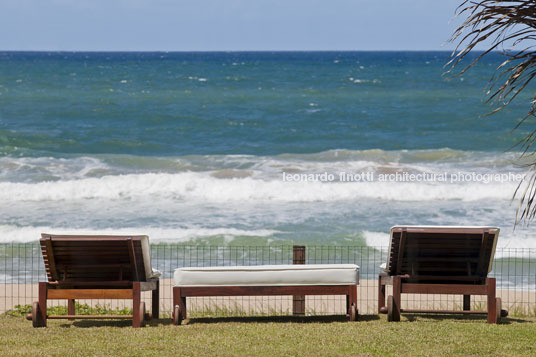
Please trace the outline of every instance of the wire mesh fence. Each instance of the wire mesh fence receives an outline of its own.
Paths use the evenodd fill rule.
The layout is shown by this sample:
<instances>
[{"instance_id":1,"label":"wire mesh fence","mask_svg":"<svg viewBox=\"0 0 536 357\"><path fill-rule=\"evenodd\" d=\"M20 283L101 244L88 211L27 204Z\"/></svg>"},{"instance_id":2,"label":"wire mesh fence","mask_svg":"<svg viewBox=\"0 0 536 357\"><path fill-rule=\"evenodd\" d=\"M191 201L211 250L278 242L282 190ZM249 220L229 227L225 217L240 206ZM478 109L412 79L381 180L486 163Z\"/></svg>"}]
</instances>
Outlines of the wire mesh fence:
<instances>
[{"instance_id":1,"label":"wire mesh fence","mask_svg":"<svg viewBox=\"0 0 536 357\"><path fill-rule=\"evenodd\" d=\"M166 243L151 244L152 266L161 271L160 313L162 317L172 312L173 273L176 268L185 267L230 266L305 263L310 264L357 264L360 268L360 283L358 289L358 307L361 314L376 314L377 308L379 266L387 260L387 249L383 247L353 246L308 246L304 248L304 260L297 262L293 246L207 246ZM37 300L37 282L47 281L39 243L12 243L0 244L0 312L11 310L17 305L27 305ZM503 299L503 307L508 309L511 315L536 315L536 249L522 248L497 249L491 276L497 278L497 295ZM190 316L285 315L293 315L293 296L273 296L269 297L220 297L188 298ZM403 299L402 308L462 309L462 296L406 294ZM344 296L306 296L304 313L310 315L345 314L346 301ZM130 300L89 300L79 302L87 305L122 309L130 307ZM472 301L472 308L485 309L486 297L475 297ZM64 301L54 300L49 302L49 306L66 305ZM148 293L142 297L149 303L151 297Z\"/></svg>"}]
</instances>

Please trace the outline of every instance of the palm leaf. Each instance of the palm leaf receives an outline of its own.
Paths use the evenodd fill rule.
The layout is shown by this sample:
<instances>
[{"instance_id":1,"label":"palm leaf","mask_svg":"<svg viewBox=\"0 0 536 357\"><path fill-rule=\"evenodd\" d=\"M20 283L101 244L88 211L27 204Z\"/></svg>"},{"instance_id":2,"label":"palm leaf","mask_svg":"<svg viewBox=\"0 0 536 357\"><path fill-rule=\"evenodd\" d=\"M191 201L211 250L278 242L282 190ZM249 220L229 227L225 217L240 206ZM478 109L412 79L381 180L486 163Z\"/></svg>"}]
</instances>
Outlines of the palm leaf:
<instances>
[{"instance_id":1,"label":"palm leaf","mask_svg":"<svg viewBox=\"0 0 536 357\"><path fill-rule=\"evenodd\" d=\"M461 75L470 69L484 57L493 51L500 51L506 58L504 62L498 66L489 83L488 94L488 101L496 106L490 114L496 113L513 101L532 82L536 75L536 0L524 1L466 0L456 10L456 17L465 17L464 21L454 32L450 40L457 43L451 59L447 64L447 72L454 76ZM515 224L522 222L528 225L536 216L536 145L536 129L524 137L515 145L521 149L521 158L530 157L531 163L526 165L528 172L518 186L513 195L513 200L517 197L519 201L516 213ZM513 131L530 117L536 117L536 93L528 105L527 114L514 126ZM464 60L476 48L486 44L488 48L467 64Z\"/></svg>"}]
</instances>

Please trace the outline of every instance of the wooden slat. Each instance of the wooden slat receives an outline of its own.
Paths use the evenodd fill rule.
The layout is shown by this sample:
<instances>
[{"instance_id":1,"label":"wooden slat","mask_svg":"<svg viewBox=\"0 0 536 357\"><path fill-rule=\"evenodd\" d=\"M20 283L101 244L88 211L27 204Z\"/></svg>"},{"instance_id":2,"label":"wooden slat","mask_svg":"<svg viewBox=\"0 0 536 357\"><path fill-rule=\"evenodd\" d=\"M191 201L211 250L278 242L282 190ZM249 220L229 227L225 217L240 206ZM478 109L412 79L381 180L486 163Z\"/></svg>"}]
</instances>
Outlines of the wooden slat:
<instances>
[{"instance_id":1,"label":"wooden slat","mask_svg":"<svg viewBox=\"0 0 536 357\"><path fill-rule=\"evenodd\" d=\"M63 239L72 240L88 240L88 239L92 240L103 239L108 241L119 240L125 240L126 238L141 239L146 236L141 235L131 236L133 235L126 236L128 235L71 235L51 234L43 233L42 238L50 237L54 240L59 240Z\"/></svg>"},{"instance_id":2,"label":"wooden slat","mask_svg":"<svg viewBox=\"0 0 536 357\"><path fill-rule=\"evenodd\" d=\"M95 264L71 264L67 265L63 263L61 264L57 264L56 266L60 269L63 267L68 266L70 270L79 269L105 269L116 268L118 269L122 267L130 267L130 265L126 264L103 264L99 263Z\"/></svg>"},{"instance_id":3,"label":"wooden slat","mask_svg":"<svg viewBox=\"0 0 536 357\"><path fill-rule=\"evenodd\" d=\"M68 282L70 281L60 282L51 282L47 284L52 287L59 286L94 286L94 285L118 287L123 286L131 286L133 282L129 281L104 281L100 280L102 281L97 281L97 285L96 282L91 282L83 281L85 282L76 281L72 282L74 281Z\"/></svg>"},{"instance_id":4,"label":"wooden slat","mask_svg":"<svg viewBox=\"0 0 536 357\"><path fill-rule=\"evenodd\" d=\"M486 260L486 255L485 253L488 240L490 234L486 231L482 233L481 240L480 250L479 254L480 260L477 266L476 273L482 275L487 275L487 270L484 274L483 267L485 263L484 260Z\"/></svg>"},{"instance_id":5,"label":"wooden slat","mask_svg":"<svg viewBox=\"0 0 536 357\"><path fill-rule=\"evenodd\" d=\"M445 280L460 281L474 282L477 281L484 282L484 278L480 276L473 275L473 276L462 275L458 276L446 275L415 275L410 277L410 279L415 280L426 280L431 281L436 280L440 280L447 281Z\"/></svg>"},{"instance_id":6,"label":"wooden slat","mask_svg":"<svg viewBox=\"0 0 536 357\"><path fill-rule=\"evenodd\" d=\"M445 269L437 266L433 267L427 267L419 265L418 269L419 275L424 275L428 274L429 275L435 272L437 275L441 275L441 273L445 273ZM464 266L450 266L448 269L448 274L455 276L467 276L467 268ZM411 267L404 266L401 272L409 272L411 271ZM418 274L415 272L411 272L411 276L415 276Z\"/></svg>"},{"instance_id":7,"label":"wooden slat","mask_svg":"<svg viewBox=\"0 0 536 357\"><path fill-rule=\"evenodd\" d=\"M466 234L482 234L486 228L457 227L456 227L397 227L392 230L395 232L399 232L405 229L409 233L443 233Z\"/></svg>"},{"instance_id":8,"label":"wooden slat","mask_svg":"<svg viewBox=\"0 0 536 357\"><path fill-rule=\"evenodd\" d=\"M400 238L398 251L397 260L396 271L395 269L396 274L400 274L401 272L401 266L403 262L403 256L405 249L406 238L407 232L403 229L400 234Z\"/></svg>"},{"instance_id":9,"label":"wooden slat","mask_svg":"<svg viewBox=\"0 0 536 357\"><path fill-rule=\"evenodd\" d=\"M410 293L433 294L457 294L480 295L487 295L487 287L484 285L455 284L421 284L403 283L401 289L401 293Z\"/></svg>"},{"instance_id":10,"label":"wooden slat","mask_svg":"<svg viewBox=\"0 0 536 357\"><path fill-rule=\"evenodd\" d=\"M55 265L54 252L53 253L52 243L50 239L50 238L46 239L45 239L44 243L46 247L48 264L50 273L52 280L58 280L58 276Z\"/></svg>"},{"instance_id":11,"label":"wooden slat","mask_svg":"<svg viewBox=\"0 0 536 357\"><path fill-rule=\"evenodd\" d=\"M133 296L132 289L48 289L48 299L132 299Z\"/></svg>"},{"instance_id":12,"label":"wooden slat","mask_svg":"<svg viewBox=\"0 0 536 357\"><path fill-rule=\"evenodd\" d=\"M55 250L56 254L61 254L65 255L70 254L77 254L86 255L101 254L105 252L109 252L109 254L113 254L126 253L125 247L111 247L103 245L104 246L94 247L96 246L90 247L85 246L77 247L59 247L55 246Z\"/></svg>"},{"instance_id":13,"label":"wooden slat","mask_svg":"<svg viewBox=\"0 0 536 357\"><path fill-rule=\"evenodd\" d=\"M132 266L132 271L134 272L134 276L136 281L139 281L139 278L137 266L136 255L134 249L134 244L131 238L127 240L127 245L130 257L130 261Z\"/></svg>"}]
</instances>

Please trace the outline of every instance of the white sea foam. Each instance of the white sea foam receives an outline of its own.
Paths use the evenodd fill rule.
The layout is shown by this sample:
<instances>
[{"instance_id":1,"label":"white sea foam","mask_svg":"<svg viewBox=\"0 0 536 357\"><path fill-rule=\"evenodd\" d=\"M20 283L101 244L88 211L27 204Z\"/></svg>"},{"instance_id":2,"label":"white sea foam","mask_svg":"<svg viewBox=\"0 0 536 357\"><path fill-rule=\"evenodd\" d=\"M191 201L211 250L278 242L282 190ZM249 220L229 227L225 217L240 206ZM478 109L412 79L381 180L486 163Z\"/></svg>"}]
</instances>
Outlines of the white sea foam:
<instances>
[{"instance_id":1,"label":"white sea foam","mask_svg":"<svg viewBox=\"0 0 536 357\"><path fill-rule=\"evenodd\" d=\"M200 227L182 228L136 227L129 227L93 229L41 226L33 226L21 227L10 225L0 225L0 243L13 242L29 242L38 240L41 236L41 233L60 234L107 235L149 235L151 242L167 241L168 242L186 242L198 238L218 236L223 236L226 243L231 241L238 236L265 237L269 237L279 232L275 230L261 229L244 230L232 228L206 228Z\"/></svg>"},{"instance_id":2,"label":"white sea foam","mask_svg":"<svg viewBox=\"0 0 536 357\"><path fill-rule=\"evenodd\" d=\"M389 243L389 233L381 232L362 231L363 235L365 239L367 246L376 247L388 247Z\"/></svg>"},{"instance_id":3,"label":"white sea foam","mask_svg":"<svg viewBox=\"0 0 536 357\"><path fill-rule=\"evenodd\" d=\"M152 239L186 240L216 235L231 239L239 235L268 237L278 229L285 230L284 239L301 239L312 230L349 232L355 228L340 228L348 220L356 224L355 232L362 230L369 246L386 246L388 242L388 228L394 223L431 224L494 224L502 227L499 248L536 247L536 240L522 230L511 231L516 207L509 204L518 182L492 183L405 182L283 182L282 173L303 174L373 172L376 176L398 172L429 173L476 171L483 174L493 173L524 172L511 165L519 154L470 152L446 149L385 151L378 150L333 150L310 154L284 154L273 156L233 155L195 155L176 157L149 157L122 155L69 156L65 158L7 156L0 158L0 215L4 218L0 223L0 240L28 241L37 239L42 232L149 234ZM315 235L313 242L322 243L322 236ZM103 227L117 227L113 229L96 230Z\"/></svg>"},{"instance_id":4,"label":"white sea foam","mask_svg":"<svg viewBox=\"0 0 536 357\"><path fill-rule=\"evenodd\" d=\"M402 201L456 200L469 201L484 199L509 200L517 186L516 182L504 183L466 183L462 184L440 183L388 182L350 182L346 183L332 182L284 182L280 180L267 180L249 178L235 179L221 179L210 176L204 173L156 174L149 173L111 176L73 180L33 183L18 183L4 182L0 183L0 201L18 201L90 199L96 198L107 199L125 199L144 196L183 199L195 199L219 202L248 200L301 202L322 201L333 201L363 198L369 198Z\"/></svg>"},{"instance_id":5,"label":"white sea foam","mask_svg":"<svg viewBox=\"0 0 536 357\"><path fill-rule=\"evenodd\" d=\"M4 202L23 201L99 199L128 199L138 197L147 197L153 199L157 197L185 200L198 200L219 202L255 200L261 201L304 202L350 200L365 198L404 201L454 200L469 201L488 199L509 200L518 184L514 182L502 183L466 183L462 184L402 182L285 182L281 179L268 180L256 179L250 177L227 179L216 178L207 173L195 173L187 172L178 174L139 174L108 176L99 178L31 183L0 182L0 201Z\"/></svg>"}]
</instances>

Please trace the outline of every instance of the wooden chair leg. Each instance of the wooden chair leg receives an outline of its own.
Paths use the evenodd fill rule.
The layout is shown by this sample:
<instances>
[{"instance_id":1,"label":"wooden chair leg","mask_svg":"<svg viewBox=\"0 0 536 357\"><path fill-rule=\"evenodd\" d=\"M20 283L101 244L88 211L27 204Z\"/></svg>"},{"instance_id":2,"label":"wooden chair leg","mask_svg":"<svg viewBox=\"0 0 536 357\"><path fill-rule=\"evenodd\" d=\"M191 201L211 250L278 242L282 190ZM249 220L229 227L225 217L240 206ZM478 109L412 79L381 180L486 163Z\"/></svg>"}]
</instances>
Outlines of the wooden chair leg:
<instances>
[{"instance_id":1,"label":"wooden chair leg","mask_svg":"<svg viewBox=\"0 0 536 357\"><path fill-rule=\"evenodd\" d=\"M153 318L158 319L159 317L159 309L160 289L160 282L161 281L157 280L156 285L156 289L152 291L152 314Z\"/></svg>"},{"instance_id":2,"label":"wooden chair leg","mask_svg":"<svg viewBox=\"0 0 536 357\"><path fill-rule=\"evenodd\" d=\"M68 315L75 315L75 299L68 299ZM74 321L76 319L67 319L70 321Z\"/></svg>"},{"instance_id":3,"label":"wooden chair leg","mask_svg":"<svg viewBox=\"0 0 536 357\"><path fill-rule=\"evenodd\" d=\"M350 287L351 294L350 297L350 310L351 308L353 315L354 313L354 320L355 322L358 318L357 298L357 285L353 285L351 286Z\"/></svg>"},{"instance_id":4,"label":"wooden chair leg","mask_svg":"<svg viewBox=\"0 0 536 357\"><path fill-rule=\"evenodd\" d=\"M470 311L470 304L471 296L469 295L463 295L463 310L466 311Z\"/></svg>"},{"instance_id":5,"label":"wooden chair leg","mask_svg":"<svg viewBox=\"0 0 536 357\"><path fill-rule=\"evenodd\" d=\"M39 321L40 327L46 327L47 325L47 294L48 296L47 289L47 283L45 282L39 282L38 288L39 290L38 294L39 314L40 312Z\"/></svg>"},{"instance_id":6,"label":"wooden chair leg","mask_svg":"<svg viewBox=\"0 0 536 357\"><path fill-rule=\"evenodd\" d=\"M496 279L494 278L486 278L487 293L488 315L488 323L493 324L497 323L496 299Z\"/></svg>"},{"instance_id":7,"label":"wooden chair leg","mask_svg":"<svg viewBox=\"0 0 536 357\"><path fill-rule=\"evenodd\" d=\"M186 297L182 297L180 298L180 302L179 304L181 308L182 318L183 320L187 318L187 310Z\"/></svg>"},{"instance_id":8,"label":"wooden chair leg","mask_svg":"<svg viewBox=\"0 0 536 357\"><path fill-rule=\"evenodd\" d=\"M382 285L381 276L379 276L378 281L378 314L382 312L382 310L384 310L386 302L386 295L385 297L386 286L384 285Z\"/></svg>"},{"instance_id":9,"label":"wooden chair leg","mask_svg":"<svg viewBox=\"0 0 536 357\"><path fill-rule=\"evenodd\" d=\"M133 282L133 304L132 308L133 314L133 318L132 327L137 328L141 327L140 311L141 295L140 282Z\"/></svg>"},{"instance_id":10,"label":"wooden chair leg","mask_svg":"<svg viewBox=\"0 0 536 357\"><path fill-rule=\"evenodd\" d=\"M400 321L401 313L400 308L401 310L401 277L399 276L394 276L393 279L393 314L392 321Z\"/></svg>"}]
</instances>

